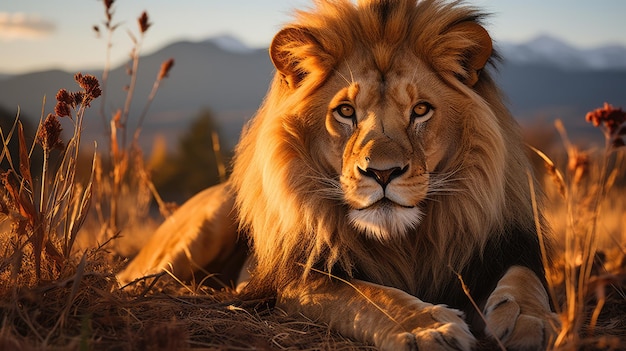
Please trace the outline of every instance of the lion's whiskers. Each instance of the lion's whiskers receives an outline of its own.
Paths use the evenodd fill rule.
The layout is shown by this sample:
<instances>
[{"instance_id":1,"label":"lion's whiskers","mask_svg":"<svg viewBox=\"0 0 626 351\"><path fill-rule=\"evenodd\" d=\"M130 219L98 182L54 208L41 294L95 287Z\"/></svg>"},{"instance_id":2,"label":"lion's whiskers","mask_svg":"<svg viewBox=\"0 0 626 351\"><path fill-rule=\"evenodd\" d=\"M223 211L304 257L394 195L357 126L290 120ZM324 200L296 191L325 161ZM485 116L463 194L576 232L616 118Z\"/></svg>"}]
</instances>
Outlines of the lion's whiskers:
<instances>
[{"instance_id":1,"label":"lion's whiskers","mask_svg":"<svg viewBox=\"0 0 626 351\"><path fill-rule=\"evenodd\" d=\"M452 171L443 173L431 173L428 190L425 199L431 201L441 201L436 197L441 196L457 195L465 193L467 189L456 187L466 179L457 177L456 176L461 170L458 168Z\"/></svg>"},{"instance_id":2,"label":"lion's whiskers","mask_svg":"<svg viewBox=\"0 0 626 351\"><path fill-rule=\"evenodd\" d=\"M425 200L433 201L441 201L436 197L441 196L457 195L466 192L467 189L457 187L457 185L465 179L456 177L460 170L458 170L437 174L432 172ZM318 175L308 175L304 177L320 186L313 187L309 187L310 190L304 190L303 193L309 195L316 195L331 200L340 201L344 201L344 194L339 180L335 178L330 178L318 171L310 170Z\"/></svg>"},{"instance_id":3,"label":"lion's whiskers","mask_svg":"<svg viewBox=\"0 0 626 351\"><path fill-rule=\"evenodd\" d=\"M350 80L348 80L346 76L336 69L334 70L348 85L349 86L355 83L353 72L348 62L346 61L345 63L350 75Z\"/></svg>"},{"instance_id":4,"label":"lion's whiskers","mask_svg":"<svg viewBox=\"0 0 626 351\"><path fill-rule=\"evenodd\" d=\"M349 71L351 80L351 84L353 84L355 81L354 77L353 72L348 62L346 62L346 65Z\"/></svg>"},{"instance_id":5,"label":"lion's whiskers","mask_svg":"<svg viewBox=\"0 0 626 351\"><path fill-rule=\"evenodd\" d=\"M348 84L349 87L352 84L342 73L337 70L334 71Z\"/></svg>"},{"instance_id":6,"label":"lion's whiskers","mask_svg":"<svg viewBox=\"0 0 626 351\"><path fill-rule=\"evenodd\" d=\"M325 176L320 173L320 175L307 175L305 178L313 181L320 186L312 187L311 186L311 190L306 190L302 193L309 194L313 194L318 195L330 200L334 200L343 201L344 197L343 192L341 185L338 180Z\"/></svg>"}]
</instances>

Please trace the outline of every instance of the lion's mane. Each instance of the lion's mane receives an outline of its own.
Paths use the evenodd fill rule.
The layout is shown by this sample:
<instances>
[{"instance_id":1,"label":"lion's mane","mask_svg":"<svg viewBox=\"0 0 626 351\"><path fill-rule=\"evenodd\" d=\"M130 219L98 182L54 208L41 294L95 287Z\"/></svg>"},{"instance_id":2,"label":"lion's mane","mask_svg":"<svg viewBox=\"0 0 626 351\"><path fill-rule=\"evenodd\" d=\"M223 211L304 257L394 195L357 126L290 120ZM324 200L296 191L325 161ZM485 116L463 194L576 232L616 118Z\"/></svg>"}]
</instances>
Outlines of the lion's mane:
<instances>
[{"instance_id":1,"label":"lion's mane","mask_svg":"<svg viewBox=\"0 0 626 351\"><path fill-rule=\"evenodd\" d=\"M501 94L487 72L482 72L473 87L463 84L468 72L463 65L462 49L472 45L471 39L446 31L453 26L464 22L477 23L484 17L478 11L462 4L429 0L359 1L356 5L347 0L317 2L314 9L297 13L295 21L286 27L309 32L315 41L306 45L286 41L274 43L272 49L293 57L291 70L299 72L300 81L293 82L277 72L262 107L246 128L236 151L232 180L237 209L243 227L250 235L257 261L255 274L263 283L277 289L316 270L362 278L376 283L397 287L435 303L450 285L458 283L455 273L464 274L484 258L512 242L509 237L535 233L527 172L529 167L517 125L504 105ZM449 158L442 171L454 174L447 186L456 190L456 194L432 194L424 205L424 219L409 234L384 242L362 234L350 224L345 203L335 195L339 177L327 165L331 146L322 149L313 140L325 132L324 123L329 103L319 98L318 92L334 69L351 52L357 49L367 53L371 59L363 59L363 65L377 65L381 71L391 64L394 52L408 47L450 87L464 94L465 108L459 113L460 147ZM536 236L527 235L529 239L520 249L534 250ZM500 273L494 268L493 277L484 277L494 283Z\"/></svg>"}]
</instances>

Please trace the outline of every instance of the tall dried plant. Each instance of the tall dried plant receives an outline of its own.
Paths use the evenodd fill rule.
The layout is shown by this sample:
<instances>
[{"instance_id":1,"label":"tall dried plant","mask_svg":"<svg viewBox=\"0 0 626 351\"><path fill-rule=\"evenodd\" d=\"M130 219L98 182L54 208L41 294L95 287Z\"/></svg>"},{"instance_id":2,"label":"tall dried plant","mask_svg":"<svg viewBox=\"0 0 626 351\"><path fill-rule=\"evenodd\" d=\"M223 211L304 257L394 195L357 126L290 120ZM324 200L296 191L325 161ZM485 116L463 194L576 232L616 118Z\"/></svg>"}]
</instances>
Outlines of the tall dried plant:
<instances>
[{"instance_id":1,"label":"tall dried plant","mask_svg":"<svg viewBox=\"0 0 626 351\"><path fill-rule=\"evenodd\" d=\"M602 205L619 172L624 172L619 167L620 163L615 161L616 157L623 157L624 136L626 136L626 113L606 103L603 107L590 112L585 116L586 120L602 131L604 138L604 146L598 159L594 159L592 150L581 150L570 141L561 120L556 120L555 125L560 134L567 152L567 163L563 174L545 154L538 152L545 162L549 174L559 190L566 207L566 225L560 242L562 246L562 266L547 267L557 278L553 279L562 285L562 300L553 302L561 319L561 329L554 344L555 349L568 349L592 337L600 312L604 308L606 280L595 279L594 273L602 263L599 259L599 219L602 212ZM589 302L595 299L596 303L589 316Z\"/></svg>"},{"instance_id":2,"label":"tall dried plant","mask_svg":"<svg viewBox=\"0 0 626 351\"><path fill-rule=\"evenodd\" d=\"M37 282L42 279L42 259L44 255L55 263L57 273L71 257L76 236L86 216L91 198L91 180L83 185L76 179L77 161L80 150L80 140L85 112L92 102L102 94L98 80L94 76L77 73L73 78L83 90L72 92L62 89L57 93L54 114L49 114L40 122L34 144L29 148L26 144L26 139L20 121L16 118L16 129L19 145L19 158L17 166L9 159L10 169L2 173L4 189L0 207L5 211L5 220L11 221L11 232L13 239L15 252L8 264L0 267L5 268L12 266L14 280L20 271L25 248L30 247L34 261L35 277ZM32 177L31 153L37 144L43 151L43 166L40 177ZM73 126L73 132L66 146L61 139L61 125L60 118L67 118ZM61 161L58 167L50 164L50 154L55 149L61 150ZM4 157L11 157L6 147L14 131L10 131L6 140L3 135Z\"/></svg>"},{"instance_id":3,"label":"tall dried plant","mask_svg":"<svg viewBox=\"0 0 626 351\"><path fill-rule=\"evenodd\" d=\"M100 116L103 122L103 126L107 131L109 127L107 120L107 115L105 102L107 101L106 97L108 78L110 71L110 59L112 44L113 33L119 26L119 24L113 22L114 11L114 7L113 7L115 0L103 0L103 2L105 13L105 19L103 23L107 37L105 58L103 72L101 77L102 95L99 111ZM95 25L94 24L93 29L98 36L99 36L101 32L99 26Z\"/></svg>"},{"instance_id":4,"label":"tall dried plant","mask_svg":"<svg viewBox=\"0 0 626 351\"><path fill-rule=\"evenodd\" d=\"M107 163L99 157L96 177L98 202L96 209L100 221L103 225L102 234L107 239L118 234L129 219L145 216L150 199L149 192L155 192L145 169L142 151L139 145L139 139L142 127L150 106L155 97L163 79L167 77L174 63L174 59L169 59L163 62L143 109L137 120L137 124L133 133L128 126L131 115L131 109L138 77L141 47L145 36L151 25L148 14L144 11L137 19L139 36L136 36L129 32L133 45L130 56L130 62L127 68L129 83L125 88L126 94L124 105L113 112L106 128L108 135L109 149ZM105 0L105 27L109 35L107 45L107 51L111 46L111 35L117 27L114 23L113 0ZM104 80L108 75L108 57L103 76ZM132 132L133 137L131 143L127 143L127 135ZM127 210L140 212L133 215L128 215ZM104 95L101 107L107 103ZM100 110L104 114L104 106ZM108 173L103 176L102 172Z\"/></svg>"}]
</instances>

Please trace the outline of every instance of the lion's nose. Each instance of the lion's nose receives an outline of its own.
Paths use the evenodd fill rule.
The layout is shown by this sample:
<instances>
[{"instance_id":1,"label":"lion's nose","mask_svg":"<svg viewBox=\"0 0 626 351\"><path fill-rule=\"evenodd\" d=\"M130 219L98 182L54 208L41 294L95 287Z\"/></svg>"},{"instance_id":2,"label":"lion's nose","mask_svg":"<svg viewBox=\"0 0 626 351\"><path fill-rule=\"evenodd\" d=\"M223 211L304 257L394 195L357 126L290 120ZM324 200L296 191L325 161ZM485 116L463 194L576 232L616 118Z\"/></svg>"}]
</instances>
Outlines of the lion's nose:
<instances>
[{"instance_id":1,"label":"lion's nose","mask_svg":"<svg viewBox=\"0 0 626 351\"><path fill-rule=\"evenodd\" d=\"M385 189L388 184L394 179L404 174L408 169L408 165L404 167L395 167L383 170L374 169L369 167L364 170L362 168L358 167L360 173L365 176L375 179L377 183L381 185Z\"/></svg>"}]
</instances>

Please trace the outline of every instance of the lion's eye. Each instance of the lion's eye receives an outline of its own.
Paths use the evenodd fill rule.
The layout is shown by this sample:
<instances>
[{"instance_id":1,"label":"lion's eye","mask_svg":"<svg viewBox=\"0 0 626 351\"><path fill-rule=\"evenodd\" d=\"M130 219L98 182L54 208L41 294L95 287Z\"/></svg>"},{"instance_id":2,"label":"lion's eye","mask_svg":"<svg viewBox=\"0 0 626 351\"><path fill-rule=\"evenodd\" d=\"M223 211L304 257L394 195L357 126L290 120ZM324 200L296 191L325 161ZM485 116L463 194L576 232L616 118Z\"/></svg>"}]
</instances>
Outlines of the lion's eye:
<instances>
[{"instance_id":1,"label":"lion's eye","mask_svg":"<svg viewBox=\"0 0 626 351\"><path fill-rule=\"evenodd\" d=\"M417 123L421 123L426 121L431 118L434 112L433 106L427 102L418 102L413 108L411 112L411 119Z\"/></svg>"},{"instance_id":2,"label":"lion's eye","mask_svg":"<svg viewBox=\"0 0 626 351\"><path fill-rule=\"evenodd\" d=\"M349 119L351 119L355 117L355 109L350 105L346 104L342 104L335 109L336 113L341 117Z\"/></svg>"},{"instance_id":3,"label":"lion's eye","mask_svg":"<svg viewBox=\"0 0 626 351\"><path fill-rule=\"evenodd\" d=\"M356 113L355 109L352 105L344 103L338 106L333 110L333 114L336 120L344 124L353 125L356 121Z\"/></svg>"}]
</instances>

